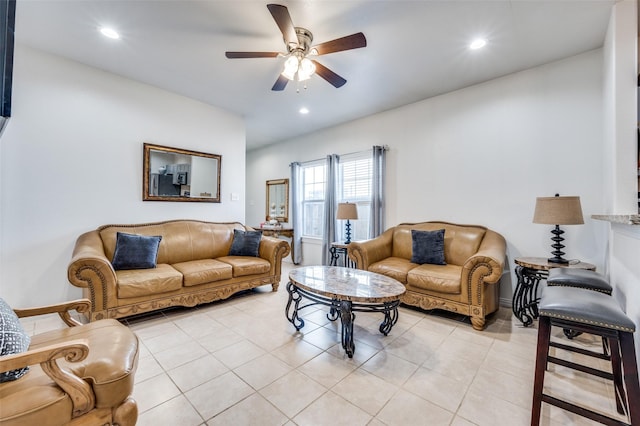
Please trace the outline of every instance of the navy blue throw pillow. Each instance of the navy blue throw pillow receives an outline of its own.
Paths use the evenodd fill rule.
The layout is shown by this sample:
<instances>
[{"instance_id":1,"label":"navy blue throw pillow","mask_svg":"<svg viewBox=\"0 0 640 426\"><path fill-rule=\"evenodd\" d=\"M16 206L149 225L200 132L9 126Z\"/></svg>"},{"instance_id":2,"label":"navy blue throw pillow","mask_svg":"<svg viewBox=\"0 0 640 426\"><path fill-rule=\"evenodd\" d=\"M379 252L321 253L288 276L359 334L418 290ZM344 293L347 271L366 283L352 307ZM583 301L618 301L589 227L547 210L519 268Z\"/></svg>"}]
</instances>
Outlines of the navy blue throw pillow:
<instances>
[{"instance_id":1,"label":"navy blue throw pillow","mask_svg":"<svg viewBox=\"0 0 640 426\"><path fill-rule=\"evenodd\" d=\"M146 269L155 268L156 264L159 245L162 238L161 236L146 236L117 232L117 237L115 250L112 264L115 270Z\"/></svg>"},{"instance_id":2,"label":"navy blue throw pillow","mask_svg":"<svg viewBox=\"0 0 640 426\"><path fill-rule=\"evenodd\" d=\"M245 231L236 229L234 232L234 236L231 248L230 249L229 256L248 256L259 257L259 247L262 233L259 231Z\"/></svg>"},{"instance_id":3,"label":"navy blue throw pillow","mask_svg":"<svg viewBox=\"0 0 640 426\"><path fill-rule=\"evenodd\" d=\"M428 231L412 230L412 256L411 263L424 264L446 265L444 254L444 229L433 231Z\"/></svg>"}]
</instances>

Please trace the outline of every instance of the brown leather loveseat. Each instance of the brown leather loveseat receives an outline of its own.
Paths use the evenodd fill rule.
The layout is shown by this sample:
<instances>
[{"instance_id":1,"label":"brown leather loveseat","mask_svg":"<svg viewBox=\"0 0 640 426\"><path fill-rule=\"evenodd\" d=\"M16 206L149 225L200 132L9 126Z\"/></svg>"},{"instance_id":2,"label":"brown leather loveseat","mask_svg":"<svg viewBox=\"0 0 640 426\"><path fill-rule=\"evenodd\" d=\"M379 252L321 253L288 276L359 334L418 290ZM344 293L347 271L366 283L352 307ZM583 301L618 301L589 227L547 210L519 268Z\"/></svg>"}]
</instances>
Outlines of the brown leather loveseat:
<instances>
[{"instance_id":1,"label":"brown leather loveseat","mask_svg":"<svg viewBox=\"0 0 640 426\"><path fill-rule=\"evenodd\" d=\"M91 321L106 318L119 318L173 306L192 306L226 298L240 291L268 284L276 291L280 281L282 259L290 252L288 243L283 240L264 236L260 239L258 256L228 256L234 237L234 230L253 230L239 223L218 223L189 220L175 220L163 222L129 225L105 225L78 237L68 269L68 279L71 284L83 288L84 296L92 301ZM122 233L147 236L161 236L157 254L156 268L124 270L115 270L112 264L118 232Z\"/></svg>"},{"instance_id":2,"label":"brown leather loveseat","mask_svg":"<svg viewBox=\"0 0 640 426\"><path fill-rule=\"evenodd\" d=\"M376 238L361 242L352 242L348 248L349 257L356 263L357 268L374 272L389 276L405 284L407 290L401 299L402 303L426 309L441 309L470 316L473 328L479 330L484 328L486 316L499 308L499 281L502 275L506 253L506 241L501 235L482 226L453 224L445 222L424 222L422 223L404 223L389 229ZM412 230L423 231L434 231L444 229L444 259L446 264L419 264L411 262L413 247Z\"/></svg>"}]
</instances>

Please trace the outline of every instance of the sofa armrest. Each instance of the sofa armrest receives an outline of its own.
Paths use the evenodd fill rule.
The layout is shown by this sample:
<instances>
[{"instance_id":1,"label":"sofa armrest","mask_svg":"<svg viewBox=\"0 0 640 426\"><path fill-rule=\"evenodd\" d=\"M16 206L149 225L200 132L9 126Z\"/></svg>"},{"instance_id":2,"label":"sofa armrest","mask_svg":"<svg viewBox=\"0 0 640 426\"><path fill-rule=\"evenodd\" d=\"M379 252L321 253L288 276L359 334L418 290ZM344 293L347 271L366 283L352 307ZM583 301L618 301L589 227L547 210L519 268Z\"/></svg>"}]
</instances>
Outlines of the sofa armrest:
<instances>
[{"instance_id":1,"label":"sofa armrest","mask_svg":"<svg viewBox=\"0 0 640 426\"><path fill-rule=\"evenodd\" d=\"M259 254L260 257L270 262L271 266L271 275L280 277L281 272L281 267L282 259L290 253L290 247L287 241L274 237L262 236L260 241Z\"/></svg>"},{"instance_id":2,"label":"sofa armrest","mask_svg":"<svg viewBox=\"0 0 640 426\"><path fill-rule=\"evenodd\" d=\"M355 262L357 269L368 270L369 266L374 263L391 256L392 250L392 245L393 229L389 229L379 236L369 240L358 242L351 242L348 246L348 257Z\"/></svg>"},{"instance_id":3,"label":"sofa armrest","mask_svg":"<svg viewBox=\"0 0 640 426\"><path fill-rule=\"evenodd\" d=\"M70 311L75 310L79 313L84 314L89 314L91 307L91 302L87 299L80 299L78 300L40 307L24 308L14 309L14 311L19 318L35 316L47 314L57 313L64 322L70 327L82 325L83 324L70 316Z\"/></svg>"},{"instance_id":4,"label":"sofa armrest","mask_svg":"<svg viewBox=\"0 0 640 426\"><path fill-rule=\"evenodd\" d=\"M104 251L102 240L98 231L90 231L79 236L77 240L72 254L72 258L68 268L68 279L71 284L78 287L86 288L85 296L89 298L91 302L93 311L104 311L109 307L108 302L115 303L117 298L116 293L116 287L117 279L115 271L112 266Z\"/></svg>"},{"instance_id":5,"label":"sofa armrest","mask_svg":"<svg viewBox=\"0 0 640 426\"><path fill-rule=\"evenodd\" d=\"M81 338L64 343L58 343L16 354L3 356L0 360L0 371L8 371L26 367L32 365L39 364L45 373L61 388L69 395L73 405L73 417L77 417L91 410L95 405L95 395L89 383L65 369L60 368L56 360L63 357L68 362L77 362L86 358L89 352L87 341Z\"/></svg>"},{"instance_id":6,"label":"sofa armrest","mask_svg":"<svg viewBox=\"0 0 640 426\"><path fill-rule=\"evenodd\" d=\"M499 282L503 272L506 253L506 242L503 236L491 230L487 230L482 242L477 253L470 257L463 266L462 275L462 283L468 285L472 305L482 305L483 297L484 284L495 284Z\"/></svg>"}]
</instances>

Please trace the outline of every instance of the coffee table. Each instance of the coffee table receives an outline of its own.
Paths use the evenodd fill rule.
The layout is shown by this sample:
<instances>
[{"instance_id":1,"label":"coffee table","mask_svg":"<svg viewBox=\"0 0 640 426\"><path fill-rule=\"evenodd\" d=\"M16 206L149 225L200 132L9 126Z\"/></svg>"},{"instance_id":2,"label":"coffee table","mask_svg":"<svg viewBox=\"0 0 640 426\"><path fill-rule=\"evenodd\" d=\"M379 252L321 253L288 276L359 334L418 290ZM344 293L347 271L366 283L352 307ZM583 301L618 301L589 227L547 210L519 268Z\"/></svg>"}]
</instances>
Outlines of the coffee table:
<instances>
[{"instance_id":1,"label":"coffee table","mask_svg":"<svg viewBox=\"0 0 640 426\"><path fill-rule=\"evenodd\" d=\"M355 316L354 312L380 312L385 315L379 329L386 337L398 319L398 306L400 302L400 296L406 292L405 287L398 281L386 276L371 272L342 267L320 266L308 266L291 270L289 274L289 282L287 286L289 297L286 307L285 314L287 318L294 326L298 330L304 327L304 320L299 316L299 312L305 308L319 304L329 306L330 310L326 317L331 321L341 320L342 346L351 359L355 350L353 327ZM303 298L310 302L301 304Z\"/></svg>"}]
</instances>

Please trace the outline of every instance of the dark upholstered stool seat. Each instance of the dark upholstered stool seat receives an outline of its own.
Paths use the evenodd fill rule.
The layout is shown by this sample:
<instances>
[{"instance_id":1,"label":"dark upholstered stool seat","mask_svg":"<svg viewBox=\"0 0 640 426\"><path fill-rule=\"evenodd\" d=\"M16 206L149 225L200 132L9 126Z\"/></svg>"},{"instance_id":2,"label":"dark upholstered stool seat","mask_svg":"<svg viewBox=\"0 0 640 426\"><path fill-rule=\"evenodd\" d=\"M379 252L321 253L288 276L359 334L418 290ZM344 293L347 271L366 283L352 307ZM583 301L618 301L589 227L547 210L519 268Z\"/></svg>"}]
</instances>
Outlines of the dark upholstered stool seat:
<instances>
[{"instance_id":1,"label":"dark upholstered stool seat","mask_svg":"<svg viewBox=\"0 0 640 426\"><path fill-rule=\"evenodd\" d=\"M638 379L637 365L633 334L636 328L634 323L628 318L614 299L606 294L596 291L560 286L546 286L543 291L539 305L539 324L531 422L532 426L539 425L542 401L593 420L608 425L626 425L631 426L640 424L640 385ZM544 378L548 361L554 363L613 381L615 390L617 411L628 416L628 423L619 420L549 395L544 394ZM597 356L586 350L573 348L550 341L552 325L600 336L609 343L612 373L599 370L549 355L549 347L554 347L593 356Z\"/></svg>"},{"instance_id":2,"label":"dark upholstered stool seat","mask_svg":"<svg viewBox=\"0 0 640 426\"><path fill-rule=\"evenodd\" d=\"M574 287L601 292L610 295L612 294L612 287L606 278L601 274L592 270L563 268L553 268L548 272L547 284L550 286L559 286Z\"/></svg>"}]
</instances>

